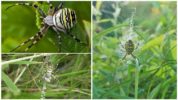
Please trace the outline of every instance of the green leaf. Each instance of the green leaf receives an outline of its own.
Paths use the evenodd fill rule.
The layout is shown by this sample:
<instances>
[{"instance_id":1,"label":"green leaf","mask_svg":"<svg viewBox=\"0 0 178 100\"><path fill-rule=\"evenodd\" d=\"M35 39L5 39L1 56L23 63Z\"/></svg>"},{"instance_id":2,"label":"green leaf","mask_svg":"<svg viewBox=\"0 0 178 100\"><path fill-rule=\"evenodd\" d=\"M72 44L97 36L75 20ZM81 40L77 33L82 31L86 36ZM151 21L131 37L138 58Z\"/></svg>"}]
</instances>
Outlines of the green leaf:
<instances>
[{"instance_id":1,"label":"green leaf","mask_svg":"<svg viewBox=\"0 0 178 100\"><path fill-rule=\"evenodd\" d=\"M125 97L126 95L126 94L123 89L124 88L120 87L120 95Z\"/></svg>"},{"instance_id":2,"label":"green leaf","mask_svg":"<svg viewBox=\"0 0 178 100\"><path fill-rule=\"evenodd\" d=\"M161 36L156 37L145 44L142 48L142 52L157 45L161 44L163 40L164 35L159 35Z\"/></svg>"},{"instance_id":3,"label":"green leaf","mask_svg":"<svg viewBox=\"0 0 178 100\"><path fill-rule=\"evenodd\" d=\"M68 76L75 75L88 72L90 70L79 70L81 71L67 73L58 75L58 77L63 77Z\"/></svg>"},{"instance_id":4,"label":"green leaf","mask_svg":"<svg viewBox=\"0 0 178 100\"><path fill-rule=\"evenodd\" d=\"M171 50L172 56L175 60L177 57L177 51L176 53L177 50L176 45L176 41L172 41L171 44Z\"/></svg>"},{"instance_id":5,"label":"green leaf","mask_svg":"<svg viewBox=\"0 0 178 100\"><path fill-rule=\"evenodd\" d=\"M175 88L171 96L171 99L176 99L177 95L177 90Z\"/></svg>"},{"instance_id":6,"label":"green leaf","mask_svg":"<svg viewBox=\"0 0 178 100\"><path fill-rule=\"evenodd\" d=\"M171 79L169 79L165 81L162 86L163 90L162 89L162 94L161 98L164 99L166 95L166 94L168 91L171 81Z\"/></svg>"},{"instance_id":7,"label":"green leaf","mask_svg":"<svg viewBox=\"0 0 178 100\"><path fill-rule=\"evenodd\" d=\"M97 33L97 35L95 36L95 38L99 38L117 29L117 30L123 27L123 26L126 26L128 24L124 23L124 24L118 24L112 27L108 28L106 30L103 30L102 32L99 33ZM96 34L96 33L95 33Z\"/></svg>"},{"instance_id":8,"label":"green leaf","mask_svg":"<svg viewBox=\"0 0 178 100\"><path fill-rule=\"evenodd\" d=\"M103 23L110 22L113 20L111 19L102 19L97 22L99 24Z\"/></svg>"},{"instance_id":9,"label":"green leaf","mask_svg":"<svg viewBox=\"0 0 178 100\"><path fill-rule=\"evenodd\" d=\"M91 43L91 33L90 35L91 31L91 28L87 26L91 26L91 23L89 21L85 20L83 20L83 23L85 27L84 27L87 34L87 38L90 40L87 42Z\"/></svg>"},{"instance_id":10,"label":"green leaf","mask_svg":"<svg viewBox=\"0 0 178 100\"><path fill-rule=\"evenodd\" d=\"M20 94L20 90L18 88L8 76L9 75L6 75L3 71L2 73L2 79L10 90L11 91L12 91L14 95L16 95Z\"/></svg>"},{"instance_id":11,"label":"green leaf","mask_svg":"<svg viewBox=\"0 0 178 100\"><path fill-rule=\"evenodd\" d=\"M151 99L156 98L159 92L161 85L160 83L159 85L158 85L153 89L149 95L149 97L147 98Z\"/></svg>"}]
</instances>

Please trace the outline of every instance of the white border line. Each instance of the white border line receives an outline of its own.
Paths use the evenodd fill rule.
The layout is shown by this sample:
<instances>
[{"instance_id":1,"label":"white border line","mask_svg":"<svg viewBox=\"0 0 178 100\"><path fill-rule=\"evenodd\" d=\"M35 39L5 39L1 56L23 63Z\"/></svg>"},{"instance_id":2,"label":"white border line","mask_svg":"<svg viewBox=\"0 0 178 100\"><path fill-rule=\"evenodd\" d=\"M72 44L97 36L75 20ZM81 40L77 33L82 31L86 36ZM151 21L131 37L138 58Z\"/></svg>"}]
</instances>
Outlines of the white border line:
<instances>
[{"instance_id":1,"label":"white border line","mask_svg":"<svg viewBox=\"0 0 178 100\"><path fill-rule=\"evenodd\" d=\"M2 50L1 52L2 49L2 45L1 47L2 41L2 39L1 41L2 37L1 32L2 34L1 30L2 32L2 25L1 27L2 23L1 25L1 20L0 21L0 37L1 37L0 39L0 66L1 64L2 63L2 59L1 58L2 58L1 54L2 56ZM2 70L2 66L1 66L0 67L1 67L0 72L0 80L1 78L0 84L0 88L1 90L0 95L0 99L2 99L2 93L1 95L2 90L1 87L2 85L1 84L2 80L1 75ZM0 3L0 8L1 6L0 15L0 19L1 19L2 19L1 14L2 16L2 11L1 0Z\"/></svg>"},{"instance_id":2,"label":"white border line","mask_svg":"<svg viewBox=\"0 0 178 100\"><path fill-rule=\"evenodd\" d=\"M41 52L37 53L30 53L26 52L28 53L0 53L3 54L80 54L78 55L83 54L92 54L90 52L88 53L45 53Z\"/></svg>"},{"instance_id":3,"label":"white border line","mask_svg":"<svg viewBox=\"0 0 178 100\"><path fill-rule=\"evenodd\" d=\"M3 63L1 58L2 54L15 54L19 55L30 54L60 54L58 55L63 54L67 54L72 55L72 54L76 55L74 54L79 55L83 55L81 54L90 55L91 57L90 59L91 63L90 64L91 68L90 66L91 74L91 87L90 91L91 89L91 94L90 99L86 99L88 100L92 100L92 87L93 89L92 85L93 81L92 83L92 75L93 77L92 72L92 57L93 57L92 52L93 48L92 47L93 47L92 42L93 38L92 31L92 10L91 3L92 5L92 0L83 0L80 2L86 1L90 2L91 17L91 28L90 33L91 31L90 36L90 43L91 41L90 46L91 46L90 51L87 53L74 53L76 52L72 53L44 53L40 52L36 53L26 52L27 53L23 52L25 53L21 52L23 53L17 52L18 53L14 52L6 53L2 53L1 49L2 51L1 43L2 45L1 37L0 40L0 50L1 48L0 53L1 51L0 59L1 67ZM0 3L1 6L1 2L4 1L19 1L17 0L1 0ZM63 1L81 1L79 0L60 0ZM2 96L0 91L0 97L1 95L0 99L2 99ZM0 17L1 19L1 15L2 7L0 13ZM60 1L58 0L49 0L52 1ZM0 78L2 81L1 75L1 71L0 74ZM28 1L34 1L32 0L25 0ZM44 1L50 1L48 0L41 0ZM2 24L3 23L0 23L0 28ZM42 1L40 0L34 0L37 1ZM1 82L0 81L0 86L1 86ZM0 29L1 31L3 30L1 29ZM1 33L0 36L2 36ZM2 72L2 69L1 70ZM1 90L1 87L0 88Z\"/></svg>"},{"instance_id":4,"label":"white border line","mask_svg":"<svg viewBox=\"0 0 178 100\"><path fill-rule=\"evenodd\" d=\"M92 4L93 2L91 0L91 51L90 49L91 53L91 100L92 100L93 96L93 20L92 15L93 17L93 11Z\"/></svg>"}]
</instances>

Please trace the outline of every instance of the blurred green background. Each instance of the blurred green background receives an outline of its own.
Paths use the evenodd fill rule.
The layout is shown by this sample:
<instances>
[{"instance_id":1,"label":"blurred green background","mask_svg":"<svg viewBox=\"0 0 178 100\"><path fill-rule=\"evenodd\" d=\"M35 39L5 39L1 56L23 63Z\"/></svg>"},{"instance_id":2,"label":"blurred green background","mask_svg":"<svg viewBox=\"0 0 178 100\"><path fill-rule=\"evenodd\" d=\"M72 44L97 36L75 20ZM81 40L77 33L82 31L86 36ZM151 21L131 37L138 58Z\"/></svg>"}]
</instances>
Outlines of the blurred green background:
<instances>
[{"instance_id":1,"label":"blurred green background","mask_svg":"<svg viewBox=\"0 0 178 100\"><path fill-rule=\"evenodd\" d=\"M53 76L50 83L46 83L46 94L45 98L48 99L90 99L91 97L91 78L90 59L90 55L88 54L74 55L76 54L49 54L45 56L49 57L46 61L44 58L44 54L3 54L2 57L3 63L8 62L8 63L2 65L2 85L1 87L2 99L40 99L41 97L41 90L44 84L43 77L45 75L46 71L50 65L45 64L45 63L50 62L53 67L52 68L52 76ZM23 59L27 57L29 57L29 59L17 61L17 59Z\"/></svg>"},{"instance_id":2,"label":"blurred green background","mask_svg":"<svg viewBox=\"0 0 178 100\"><path fill-rule=\"evenodd\" d=\"M130 2L126 1L118 2L104 2L98 1L92 3L93 9L93 50L94 54L93 63L93 98L97 99L101 98L105 99L109 98L112 99L124 99L128 98L132 99L135 98L144 99L142 98L153 99L159 98L166 99L176 99L177 90L176 79L177 68L176 59L177 61L176 52L177 49L176 44L176 6L176 2L158 2L154 1L144 2ZM133 54L137 57L139 62L139 66L136 66L135 61L131 56L127 56L125 60L122 60L126 52L124 50L121 45L125 44L126 41L131 38L135 45L138 43L139 45L138 49L134 50ZM134 8L136 8L136 12L133 20L134 28L133 26L134 33L131 34L128 32L129 28L129 19Z\"/></svg>"},{"instance_id":3,"label":"blurred green background","mask_svg":"<svg viewBox=\"0 0 178 100\"><path fill-rule=\"evenodd\" d=\"M69 36L64 33L60 32L61 36L62 45L59 47L57 44L57 37L56 32L52 30L52 28L49 29L45 37L42 38L36 45L31 48L28 52L58 52L58 48L62 48L61 49L61 52L90 52L90 45L91 15L91 3L89 2L81 2L79 1L69 2L65 1L63 7L66 8L70 8L76 11L77 19L77 23L76 27L73 28L71 33L78 38L87 45L83 45L78 43ZM17 46L29 38L34 35L39 31L39 26L36 24L39 24L39 14L34 8L25 6L15 6L7 10L5 9L8 7L18 2L10 2L4 1L3 0L1 10L2 8L2 52L5 53L9 52ZM47 13L49 6L46 1L43 4L39 4L40 9L41 8ZM23 52L25 49L29 44L27 44L21 48L14 52ZM60 4L60 2L51 2L52 4L56 6Z\"/></svg>"}]
</instances>

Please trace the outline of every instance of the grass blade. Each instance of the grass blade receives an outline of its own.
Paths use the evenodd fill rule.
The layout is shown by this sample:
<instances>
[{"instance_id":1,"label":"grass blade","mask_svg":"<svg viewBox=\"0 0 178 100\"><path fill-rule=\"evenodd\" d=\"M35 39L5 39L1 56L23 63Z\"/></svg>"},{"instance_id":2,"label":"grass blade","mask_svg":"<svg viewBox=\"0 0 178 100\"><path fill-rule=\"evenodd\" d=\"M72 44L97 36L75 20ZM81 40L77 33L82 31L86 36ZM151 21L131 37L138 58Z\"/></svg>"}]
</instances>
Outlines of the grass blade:
<instances>
[{"instance_id":1,"label":"grass blade","mask_svg":"<svg viewBox=\"0 0 178 100\"><path fill-rule=\"evenodd\" d=\"M161 85L162 84L160 84L156 86L151 92L149 96L150 99L156 98L156 97L159 92Z\"/></svg>"},{"instance_id":2,"label":"grass blade","mask_svg":"<svg viewBox=\"0 0 178 100\"><path fill-rule=\"evenodd\" d=\"M104 30L96 35L95 38L99 38L103 36L103 35L107 35L106 34L111 32L117 29L123 28L121 27L128 25L126 23L124 24L119 24L112 27L108 28L105 30Z\"/></svg>"},{"instance_id":3,"label":"grass blade","mask_svg":"<svg viewBox=\"0 0 178 100\"><path fill-rule=\"evenodd\" d=\"M3 72L2 73L2 79L10 90L12 91L14 95L18 95L20 92L20 90L18 88L8 76Z\"/></svg>"}]
</instances>

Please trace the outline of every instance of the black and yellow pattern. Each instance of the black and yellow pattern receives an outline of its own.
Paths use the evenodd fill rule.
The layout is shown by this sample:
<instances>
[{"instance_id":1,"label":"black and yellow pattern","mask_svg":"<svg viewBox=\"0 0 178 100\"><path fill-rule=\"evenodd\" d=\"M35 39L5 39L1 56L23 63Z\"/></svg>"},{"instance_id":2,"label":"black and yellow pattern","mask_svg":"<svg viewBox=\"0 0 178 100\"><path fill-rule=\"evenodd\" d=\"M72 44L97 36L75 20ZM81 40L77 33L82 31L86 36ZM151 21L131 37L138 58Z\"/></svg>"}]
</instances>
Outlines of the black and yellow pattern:
<instances>
[{"instance_id":1,"label":"black and yellow pattern","mask_svg":"<svg viewBox=\"0 0 178 100\"><path fill-rule=\"evenodd\" d=\"M127 55L131 55L133 58L137 58L132 54L135 48L134 44L132 40L128 40L125 44L125 47L124 47L126 51L126 53L124 57L122 58L125 59Z\"/></svg>"},{"instance_id":2,"label":"black and yellow pattern","mask_svg":"<svg viewBox=\"0 0 178 100\"><path fill-rule=\"evenodd\" d=\"M65 9L62 9L55 13L53 17L54 23L54 24L58 30L60 30L64 32L68 32L72 27L73 29L73 27L76 23L77 22L76 17L75 11L68 8L63 8Z\"/></svg>"}]
</instances>

